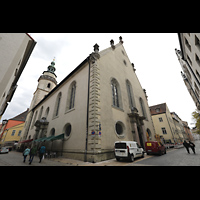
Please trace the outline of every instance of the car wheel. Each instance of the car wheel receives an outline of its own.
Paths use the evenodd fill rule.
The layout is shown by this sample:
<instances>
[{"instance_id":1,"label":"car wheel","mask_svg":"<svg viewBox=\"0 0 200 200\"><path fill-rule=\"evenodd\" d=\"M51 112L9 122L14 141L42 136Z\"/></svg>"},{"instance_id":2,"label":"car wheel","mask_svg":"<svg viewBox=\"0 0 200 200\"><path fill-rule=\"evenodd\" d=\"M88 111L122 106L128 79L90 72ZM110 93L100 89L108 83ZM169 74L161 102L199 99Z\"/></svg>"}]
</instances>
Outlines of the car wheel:
<instances>
[{"instance_id":1,"label":"car wheel","mask_svg":"<svg viewBox=\"0 0 200 200\"><path fill-rule=\"evenodd\" d=\"M159 151L159 156L161 156L162 155L162 151Z\"/></svg>"},{"instance_id":2,"label":"car wheel","mask_svg":"<svg viewBox=\"0 0 200 200\"><path fill-rule=\"evenodd\" d=\"M166 154L166 150L165 148L164 154Z\"/></svg>"},{"instance_id":3,"label":"car wheel","mask_svg":"<svg viewBox=\"0 0 200 200\"><path fill-rule=\"evenodd\" d=\"M142 154L141 158L144 158L144 152L142 152Z\"/></svg>"},{"instance_id":4,"label":"car wheel","mask_svg":"<svg viewBox=\"0 0 200 200\"><path fill-rule=\"evenodd\" d=\"M130 161L133 162L134 160L134 155L132 153L130 156Z\"/></svg>"},{"instance_id":5,"label":"car wheel","mask_svg":"<svg viewBox=\"0 0 200 200\"><path fill-rule=\"evenodd\" d=\"M120 158L118 157L115 158L117 159L115 160L120 161Z\"/></svg>"}]
</instances>

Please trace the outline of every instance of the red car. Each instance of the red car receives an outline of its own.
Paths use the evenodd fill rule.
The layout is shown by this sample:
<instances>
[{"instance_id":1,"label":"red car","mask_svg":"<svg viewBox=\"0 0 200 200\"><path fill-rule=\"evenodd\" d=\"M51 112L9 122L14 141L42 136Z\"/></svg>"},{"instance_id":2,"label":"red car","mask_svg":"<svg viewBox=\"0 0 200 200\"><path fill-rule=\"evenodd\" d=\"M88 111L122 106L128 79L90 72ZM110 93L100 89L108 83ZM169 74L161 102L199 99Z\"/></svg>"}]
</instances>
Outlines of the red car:
<instances>
[{"instance_id":1,"label":"red car","mask_svg":"<svg viewBox=\"0 0 200 200\"><path fill-rule=\"evenodd\" d=\"M145 142L145 148L147 155L152 154L157 154L159 155L166 154L166 150L165 146L161 143L156 141L149 141Z\"/></svg>"}]
</instances>

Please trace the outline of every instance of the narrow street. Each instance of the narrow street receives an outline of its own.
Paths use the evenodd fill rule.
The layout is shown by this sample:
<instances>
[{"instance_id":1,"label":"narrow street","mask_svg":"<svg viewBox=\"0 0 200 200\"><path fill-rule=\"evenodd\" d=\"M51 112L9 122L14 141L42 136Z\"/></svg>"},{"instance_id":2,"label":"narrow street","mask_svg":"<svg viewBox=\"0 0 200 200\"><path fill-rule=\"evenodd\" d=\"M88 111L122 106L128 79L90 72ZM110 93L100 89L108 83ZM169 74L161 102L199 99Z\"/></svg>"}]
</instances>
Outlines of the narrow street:
<instances>
[{"instance_id":1,"label":"narrow street","mask_svg":"<svg viewBox=\"0 0 200 200\"><path fill-rule=\"evenodd\" d=\"M185 148L175 149L170 150L167 154L160 156L152 156L147 159L139 160L138 162L129 164L129 166L134 166L138 165L145 166L149 165L154 166L200 166L200 140L196 141L195 142L196 147L195 148L196 154L193 153L190 147L189 151L190 149L190 154L188 154Z\"/></svg>"},{"instance_id":2,"label":"narrow street","mask_svg":"<svg viewBox=\"0 0 200 200\"><path fill-rule=\"evenodd\" d=\"M23 158L22 153L12 151L7 154L0 154L0 166L30 166L28 167L35 166L200 166L200 141L198 140L199 141L195 141L196 148L196 154L193 154L192 150L190 148L190 154L188 154L185 148L175 149L169 149L167 150L167 154L161 156L155 155L147 155L146 154L144 158L138 158L132 163L126 160L118 161L115 160L117 159L112 159L96 163L83 162L81 161L70 159L60 157L56 158L49 159L45 158L40 164L39 162L39 158L35 157L31 165L29 165L28 158L29 160L29 155L25 163L23 163Z\"/></svg>"}]
</instances>

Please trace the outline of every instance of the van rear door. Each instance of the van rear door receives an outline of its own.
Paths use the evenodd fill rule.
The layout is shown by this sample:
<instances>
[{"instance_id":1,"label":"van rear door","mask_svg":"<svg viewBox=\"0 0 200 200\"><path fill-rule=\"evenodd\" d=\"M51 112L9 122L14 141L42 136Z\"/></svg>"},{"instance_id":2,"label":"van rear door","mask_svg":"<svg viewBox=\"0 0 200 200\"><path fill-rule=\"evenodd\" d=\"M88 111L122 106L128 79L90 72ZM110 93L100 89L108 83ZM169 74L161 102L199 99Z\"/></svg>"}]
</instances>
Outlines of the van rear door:
<instances>
[{"instance_id":1,"label":"van rear door","mask_svg":"<svg viewBox=\"0 0 200 200\"><path fill-rule=\"evenodd\" d=\"M126 157L127 155L127 144L124 142L117 142L119 143L115 143L115 155L118 156Z\"/></svg>"}]
</instances>

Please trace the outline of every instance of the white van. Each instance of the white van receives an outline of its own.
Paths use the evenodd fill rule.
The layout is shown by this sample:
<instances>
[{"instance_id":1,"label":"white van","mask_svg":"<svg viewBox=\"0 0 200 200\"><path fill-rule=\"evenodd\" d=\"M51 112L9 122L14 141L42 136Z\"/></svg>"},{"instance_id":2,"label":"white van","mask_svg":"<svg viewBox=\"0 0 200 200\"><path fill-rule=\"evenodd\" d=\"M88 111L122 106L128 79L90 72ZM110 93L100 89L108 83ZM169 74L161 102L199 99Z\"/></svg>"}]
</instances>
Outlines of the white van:
<instances>
[{"instance_id":1,"label":"white van","mask_svg":"<svg viewBox=\"0 0 200 200\"><path fill-rule=\"evenodd\" d=\"M116 141L115 144L115 157L118 162L120 159L121 158L128 158L132 163L134 160L134 158L139 157L144 157L144 152L143 148L139 147L138 143L134 141Z\"/></svg>"}]
</instances>

